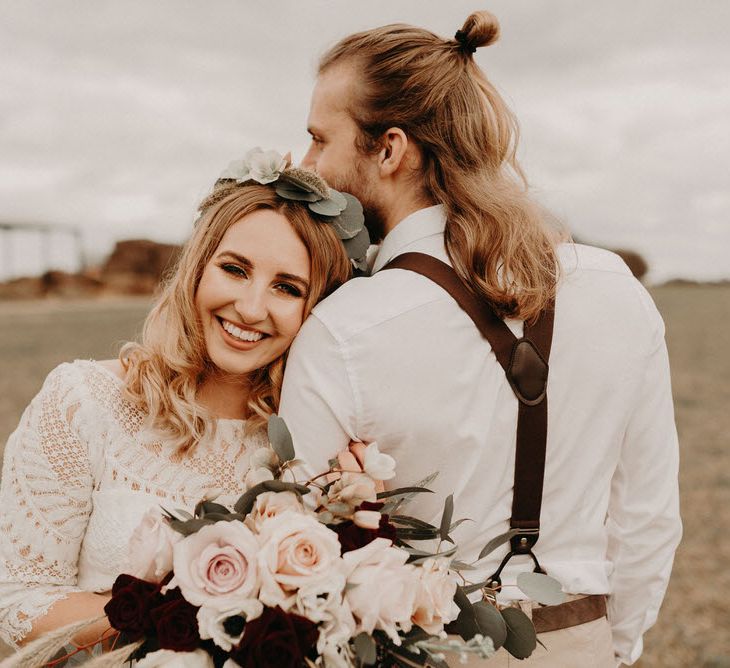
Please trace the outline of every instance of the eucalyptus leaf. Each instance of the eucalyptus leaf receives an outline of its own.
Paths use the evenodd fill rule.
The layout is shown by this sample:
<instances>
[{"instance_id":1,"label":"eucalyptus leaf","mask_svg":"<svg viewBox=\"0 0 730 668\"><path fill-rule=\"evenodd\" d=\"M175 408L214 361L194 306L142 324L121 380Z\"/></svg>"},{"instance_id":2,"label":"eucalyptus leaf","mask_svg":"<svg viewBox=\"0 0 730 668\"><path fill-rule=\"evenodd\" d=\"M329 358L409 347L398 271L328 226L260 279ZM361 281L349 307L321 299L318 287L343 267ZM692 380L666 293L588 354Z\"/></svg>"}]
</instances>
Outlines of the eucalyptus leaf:
<instances>
[{"instance_id":1,"label":"eucalyptus leaf","mask_svg":"<svg viewBox=\"0 0 730 668\"><path fill-rule=\"evenodd\" d=\"M429 554L421 556L410 562L415 565L423 563L429 559L436 558L447 558L454 555L457 550L457 546L454 546L448 550L443 551L433 554Z\"/></svg>"},{"instance_id":2,"label":"eucalyptus leaf","mask_svg":"<svg viewBox=\"0 0 730 668\"><path fill-rule=\"evenodd\" d=\"M237 513L218 513L214 512L212 513L206 513L203 519L210 520L215 522L224 521L242 521L246 518L242 515Z\"/></svg>"},{"instance_id":3,"label":"eucalyptus leaf","mask_svg":"<svg viewBox=\"0 0 730 668\"><path fill-rule=\"evenodd\" d=\"M466 571L473 570L477 570L469 564L459 560L452 560L450 566L454 570L459 571L468 570Z\"/></svg>"},{"instance_id":4,"label":"eucalyptus leaf","mask_svg":"<svg viewBox=\"0 0 730 668\"><path fill-rule=\"evenodd\" d=\"M195 505L195 516L200 517L208 515L209 513L226 514L230 513L229 509L221 504L216 503L212 501L204 500Z\"/></svg>"},{"instance_id":5,"label":"eucalyptus leaf","mask_svg":"<svg viewBox=\"0 0 730 668\"><path fill-rule=\"evenodd\" d=\"M468 598L467 594L465 590L461 585L457 585L454 597L454 601L461 611L471 611L472 604Z\"/></svg>"},{"instance_id":6,"label":"eucalyptus leaf","mask_svg":"<svg viewBox=\"0 0 730 668\"><path fill-rule=\"evenodd\" d=\"M519 588L529 599L547 606L558 605L564 602L566 597L561 585L557 580L543 573L531 572L522 572L517 577L516 583Z\"/></svg>"},{"instance_id":7,"label":"eucalyptus leaf","mask_svg":"<svg viewBox=\"0 0 730 668\"><path fill-rule=\"evenodd\" d=\"M340 204L340 209L343 210L349 205L348 199L345 194L330 187L329 198Z\"/></svg>"},{"instance_id":8,"label":"eucalyptus leaf","mask_svg":"<svg viewBox=\"0 0 730 668\"><path fill-rule=\"evenodd\" d=\"M495 650L500 648L504 644L507 637L507 627L503 617L494 605L481 600L473 605L473 609L479 630L482 635L487 636L492 639Z\"/></svg>"},{"instance_id":9,"label":"eucalyptus leaf","mask_svg":"<svg viewBox=\"0 0 730 668\"><path fill-rule=\"evenodd\" d=\"M503 544L508 542L511 538L519 533L519 529L510 529L510 530L490 540L481 551L478 556L477 561L483 558L495 550L495 549Z\"/></svg>"},{"instance_id":10,"label":"eucalyptus leaf","mask_svg":"<svg viewBox=\"0 0 730 668\"><path fill-rule=\"evenodd\" d=\"M399 539L408 540L432 540L438 537L438 530L413 529L411 528L396 528L396 534Z\"/></svg>"},{"instance_id":11,"label":"eucalyptus leaf","mask_svg":"<svg viewBox=\"0 0 730 668\"><path fill-rule=\"evenodd\" d=\"M184 521L176 520L170 521L169 526L176 531L184 536L188 536L199 531L202 527L213 524L213 520L196 518Z\"/></svg>"},{"instance_id":12,"label":"eucalyptus leaf","mask_svg":"<svg viewBox=\"0 0 730 668\"><path fill-rule=\"evenodd\" d=\"M360 662L365 665L374 665L377 660L377 646L375 640L368 634L363 632L356 636L353 642L353 647L356 655Z\"/></svg>"},{"instance_id":13,"label":"eucalyptus leaf","mask_svg":"<svg viewBox=\"0 0 730 668\"><path fill-rule=\"evenodd\" d=\"M363 228L365 224L363 210L359 200L346 193L342 195L347 207L342 207L340 215L331 223L335 228L340 239L344 240L354 238Z\"/></svg>"},{"instance_id":14,"label":"eucalyptus leaf","mask_svg":"<svg viewBox=\"0 0 730 668\"><path fill-rule=\"evenodd\" d=\"M174 514L169 511L164 511L168 515L170 519L185 519L183 520L193 519L194 516L188 511L184 509L175 509Z\"/></svg>"},{"instance_id":15,"label":"eucalyptus leaf","mask_svg":"<svg viewBox=\"0 0 730 668\"><path fill-rule=\"evenodd\" d=\"M470 594L476 591L480 590L487 585L487 581L483 581L483 582L466 585L463 585L463 589L465 593Z\"/></svg>"},{"instance_id":16,"label":"eucalyptus leaf","mask_svg":"<svg viewBox=\"0 0 730 668\"><path fill-rule=\"evenodd\" d=\"M330 217L338 217L343 209L338 202L330 198L328 199L322 199L308 204L309 209L313 212L320 215Z\"/></svg>"},{"instance_id":17,"label":"eucalyptus leaf","mask_svg":"<svg viewBox=\"0 0 730 668\"><path fill-rule=\"evenodd\" d=\"M334 519L334 514L328 511L321 511L317 514L317 518L321 524L322 523L326 525L332 523Z\"/></svg>"},{"instance_id":18,"label":"eucalyptus leaf","mask_svg":"<svg viewBox=\"0 0 730 668\"><path fill-rule=\"evenodd\" d=\"M276 193L282 198L295 201L308 202L308 203L315 202L321 199L321 196L316 193L309 191L305 191L288 184L278 184L275 189Z\"/></svg>"},{"instance_id":19,"label":"eucalyptus leaf","mask_svg":"<svg viewBox=\"0 0 730 668\"><path fill-rule=\"evenodd\" d=\"M524 659L529 657L535 649L537 644L537 638L534 626L532 622L521 609L513 607L509 607L501 610L501 614L505 622L507 629L507 636L503 646L511 655L518 659Z\"/></svg>"},{"instance_id":20,"label":"eucalyptus leaf","mask_svg":"<svg viewBox=\"0 0 730 668\"><path fill-rule=\"evenodd\" d=\"M292 437L284 420L276 414L269 416L268 425L268 438L274 450L282 463L292 460L295 456L295 452Z\"/></svg>"},{"instance_id":21,"label":"eucalyptus leaf","mask_svg":"<svg viewBox=\"0 0 730 668\"><path fill-rule=\"evenodd\" d=\"M309 488L303 485L277 480L267 480L256 485L243 494L238 500L234 506L234 511L245 516L250 513L253 508L256 497L260 494L270 491L276 492L285 491L293 491L303 495L310 492Z\"/></svg>"},{"instance_id":22,"label":"eucalyptus leaf","mask_svg":"<svg viewBox=\"0 0 730 668\"><path fill-rule=\"evenodd\" d=\"M352 238L342 240L343 245L347 253L349 258L359 258L365 256L366 252L370 245L370 237L367 228L363 225L359 232Z\"/></svg>"},{"instance_id":23,"label":"eucalyptus leaf","mask_svg":"<svg viewBox=\"0 0 730 668\"><path fill-rule=\"evenodd\" d=\"M440 524L439 533L441 540L447 540L453 543L453 542L449 536L449 529L453 516L454 503L453 500L453 494L451 494L446 497Z\"/></svg>"},{"instance_id":24,"label":"eucalyptus leaf","mask_svg":"<svg viewBox=\"0 0 730 668\"><path fill-rule=\"evenodd\" d=\"M472 521L474 521L472 519L468 518L462 518L452 523L450 527L449 528L449 533L450 533L459 526L465 522Z\"/></svg>"}]
</instances>

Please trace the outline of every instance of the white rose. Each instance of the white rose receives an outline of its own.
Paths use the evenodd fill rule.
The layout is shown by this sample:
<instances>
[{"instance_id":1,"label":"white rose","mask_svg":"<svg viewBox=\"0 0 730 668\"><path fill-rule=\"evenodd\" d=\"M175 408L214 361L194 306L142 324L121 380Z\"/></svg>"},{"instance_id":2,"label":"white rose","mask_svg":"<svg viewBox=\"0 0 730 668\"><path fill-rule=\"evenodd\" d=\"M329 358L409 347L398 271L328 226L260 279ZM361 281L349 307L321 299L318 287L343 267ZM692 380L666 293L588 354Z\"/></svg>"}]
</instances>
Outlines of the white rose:
<instances>
[{"instance_id":1,"label":"white rose","mask_svg":"<svg viewBox=\"0 0 730 668\"><path fill-rule=\"evenodd\" d=\"M300 496L294 492L290 491L284 491L280 492L265 492L257 496L252 510L246 519L246 525L256 532L260 531L262 524L274 517L288 510L296 512L303 512L304 508Z\"/></svg>"},{"instance_id":2,"label":"white rose","mask_svg":"<svg viewBox=\"0 0 730 668\"><path fill-rule=\"evenodd\" d=\"M376 483L370 476L364 473L350 472L343 472L340 477L330 488L328 492L328 498L330 503L344 503L353 506L358 506L364 501L374 502L377 500Z\"/></svg>"},{"instance_id":3,"label":"white rose","mask_svg":"<svg viewBox=\"0 0 730 668\"><path fill-rule=\"evenodd\" d=\"M346 568L348 586L345 592L345 597L358 624L357 631L370 634L376 629L384 630L396 645L402 644L398 634L398 629L408 632L412 627L411 617L413 613L418 584L418 576L416 567L406 564L409 554L392 546L391 541L383 538L378 538L362 548L345 553L343 557Z\"/></svg>"},{"instance_id":4,"label":"white rose","mask_svg":"<svg viewBox=\"0 0 730 668\"><path fill-rule=\"evenodd\" d=\"M196 650L192 652L178 652L164 649L147 654L143 659L136 663L137 668L214 668L214 662L208 653L201 649Z\"/></svg>"},{"instance_id":5,"label":"white rose","mask_svg":"<svg viewBox=\"0 0 730 668\"><path fill-rule=\"evenodd\" d=\"M312 516L288 510L270 519L262 524L259 539L261 546L258 557L259 574L261 579L261 589L259 597L264 604L272 607L278 605L286 611L291 607L297 589L313 585L330 577L340 564L339 560L341 548L337 534L325 526Z\"/></svg>"},{"instance_id":6,"label":"white rose","mask_svg":"<svg viewBox=\"0 0 730 668\"><path fill-rule=\"evenodd\" d=\"M388 480L395 477L395 461L393 457L379 451L377 442L372 442L365 448L363 467L364 471L373 478L377 480Z\"/></svg>"},{"instance_id":7,"label":"white rose","mask_svg":"<svg viewBox=\"0 0 730 668\"><path fill-rule=\"evenodd\" d=\"M262 482L275 479L271 469L260 467L262 468L251 468L246 475L244 480L246 488L250 489Z\"/></svg>"},{"instance_id":8,"label":"white rose","mask_svg":"<svg viewBox=\"0 0 730 668\"><path fill-rule=\"evenodd\" d=\"M427 632L435 635L443 631L444 625L456 619L459 613L459 609L454 600L457 584L454 575L448 571L448 561L441 559L427 559L418 570L419 582L414 611L412 618L413 623L419 626Z\"/></svg>"},{"instance_id":9,"label":"white rose","mask_svg":"<svg viewBox=\"0 0 730 668\"><path fill-rule=\"evenodd\" d=\"M224 627L224 623L228 618L239 616L248 621L259 617L263 611L263 604L256 599L249 599L238 606L230 609L221 611L207 607L201 607L197 612L198 627L201 639L212 639L215 644L227 651L240 641L243 634L243 624L239 634L232 637Z\"/></svg>"},{"instance_id":10,"label":"white rose","mask_svg":"<svg viewBox=\"0 0 730 668\"><path fill-rule=\"evenodd\" d=\"M173 568L173 546L183 539L183 535L172 529L167 522L159 507L153 507L144 514L140 523L132 533L129 543L129 573L136 577L147 581L159 583Z\"/></svg>"},{"instance_id":11,"label":"white rose","mask_svg":"<svg viewBox=\"0 0 730 668\"><path fill-rule=\"evenodd\" d=\"M276 181L281 173L285 168L287 164L287 160L277 152L272 150L264 151L258 150L248 152L246 158L250 167L250 178L261 184L266 184Z\"/></svg>"},{"instance_id":12,"label":"white rose","mask_svg":"<svg viewBox=\"0 0 730 668\"><path fill-rule=\"evenodd\" d=\"M252 532L240 522L221 521L203 527L198 531L186 537L173 547L174 577L168 587L179 587L186 600L194 605L210 607L222 611L247 605L248 600L257 596L259 585L257 565L258 542Z\"/></svg>"}]
</instances>

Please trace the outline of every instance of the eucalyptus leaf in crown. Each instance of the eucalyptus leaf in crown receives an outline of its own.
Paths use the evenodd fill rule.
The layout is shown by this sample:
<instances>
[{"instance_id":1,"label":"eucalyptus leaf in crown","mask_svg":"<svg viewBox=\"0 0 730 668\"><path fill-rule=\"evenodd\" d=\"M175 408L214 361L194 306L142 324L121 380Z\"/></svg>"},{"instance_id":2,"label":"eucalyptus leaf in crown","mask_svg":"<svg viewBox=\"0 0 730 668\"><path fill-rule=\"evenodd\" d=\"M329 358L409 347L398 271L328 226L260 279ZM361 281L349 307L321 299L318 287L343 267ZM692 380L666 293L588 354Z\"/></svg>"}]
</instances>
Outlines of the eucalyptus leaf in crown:
<instances>
[{"instance_id":1,"label":"eucalyptus leaf in crown","mask_svg":"<svg viewBox=\"0 0 730 668\"><path fill-rule=\"evenodd\" d=\"M284 199L305 203L310 211L325 222L332 225L356 268L366 270L365 256L370 243L369 235L364 223L364 215L362 205L353 195L333 189L315 172L292 166L290 152L283 156L272 150L265 150L257 147L248 151L243 159L231 162L227 168L219 177L219 181L235 181L240 184L255 182L263 185L274 184L277 195Z\"/></svg>"}]
</instances>

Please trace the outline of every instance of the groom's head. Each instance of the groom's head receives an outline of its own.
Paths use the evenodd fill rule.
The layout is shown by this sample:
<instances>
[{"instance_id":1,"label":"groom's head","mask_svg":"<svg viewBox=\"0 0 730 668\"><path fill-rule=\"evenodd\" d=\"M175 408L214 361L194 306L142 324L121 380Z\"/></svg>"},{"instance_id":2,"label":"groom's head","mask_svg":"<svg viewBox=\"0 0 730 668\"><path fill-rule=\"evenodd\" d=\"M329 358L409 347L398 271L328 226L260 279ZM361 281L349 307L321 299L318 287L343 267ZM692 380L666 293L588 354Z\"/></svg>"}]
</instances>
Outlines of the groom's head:
<instances>
[{"instance_id":1,"label":"groom's head","mask_svg":"<svg viewBox=\"0 0 730 668\"><path fill-rule=\"evenodd\" d=\"M317 169L334 187L353 193L362 200L371 223L373 236L380 237L410 211L435 203L445 203L448 209L458 205L463 191L484 184L484 178L508 168L519 170L514 160L515 122L503 101L473 60L473 51L498 39L497 20L487 12L472 13L454 39L444 39L424 29L399 24L381 27L346 37L329 50L321 59L307 127L313 139L303 165Z\"/></svg>"}]
</instances>

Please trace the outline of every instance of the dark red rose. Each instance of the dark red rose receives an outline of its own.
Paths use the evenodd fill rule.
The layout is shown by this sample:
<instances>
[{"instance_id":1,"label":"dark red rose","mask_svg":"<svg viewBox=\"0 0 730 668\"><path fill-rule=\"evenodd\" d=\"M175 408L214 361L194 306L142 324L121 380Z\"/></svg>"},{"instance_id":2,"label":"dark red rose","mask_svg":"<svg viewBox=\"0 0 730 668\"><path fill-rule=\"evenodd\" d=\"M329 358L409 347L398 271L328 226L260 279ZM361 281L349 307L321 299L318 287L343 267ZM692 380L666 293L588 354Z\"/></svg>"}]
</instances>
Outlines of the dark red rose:
<instances>
[{"instance_id":1,"label":"dark red rose","mask_svg":"<svg viewBox=\"0 0 730 668\"><path fill-rule=\"evenodd\" d=\"M373 530L360 527L356 525L350 520L329 527L338 534L339 539L343 553L358 549L368 544L378 537L382 537L394 541L396 537L396 531L394 526L389 523L388 519L388 515L381 515L380 521L378 529ZM383 504L373 504L365 502L357 509L368 510L378 510ZM372 506L380 506L374 508L370 507L366 508L365 505Z\"/></svg>"},{"instance_id":2,"label":"dark red rose","mask_svg":"<svg viewBox=\"0 0 730 668\"><path fill-rule=\"evenodd\" d=\"M316 624L300 616L286 613L278 606L274 608L265 608L261 616L246 623L243 636L238 646L231 651L231 658L243 668L300 668L304 663L304 658L311 653L318 638L318 632Z\"/></svg>"},{"instance_id":3,"label":"dark red rose","mask_svg":"<svg viewBox=\"0 0 730 668\"><path fill-rule=\"evenodd\" d=\"M104 610L112 627L125 633L131 641L135 641L153 629L149 611L163 600L159 590L159 585L141 580L129 575L120 575L112 586L112 598L106 605Z\"/></svg>"},{"instance_id":4,"label":"dark red rose","mask_svg":"<svg viewBox=\"0 0 730 668\"><path fill-rule=\"evenodd\" d=\"M184 599L178 589L168 591L163 602L150 612L160 648L183 652L193 651L200 646L201 640L198 629L197 614L199 607L192 605Z\"/></svg>"}]
</instances>

